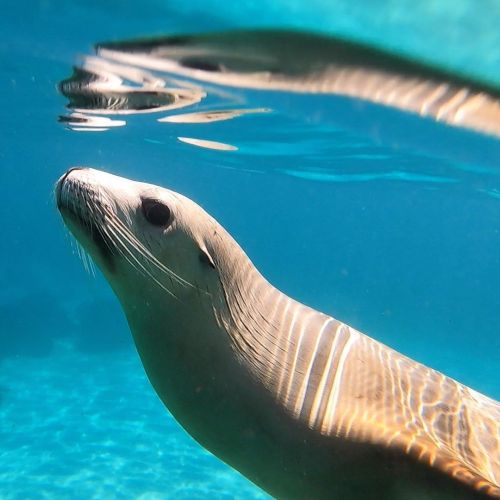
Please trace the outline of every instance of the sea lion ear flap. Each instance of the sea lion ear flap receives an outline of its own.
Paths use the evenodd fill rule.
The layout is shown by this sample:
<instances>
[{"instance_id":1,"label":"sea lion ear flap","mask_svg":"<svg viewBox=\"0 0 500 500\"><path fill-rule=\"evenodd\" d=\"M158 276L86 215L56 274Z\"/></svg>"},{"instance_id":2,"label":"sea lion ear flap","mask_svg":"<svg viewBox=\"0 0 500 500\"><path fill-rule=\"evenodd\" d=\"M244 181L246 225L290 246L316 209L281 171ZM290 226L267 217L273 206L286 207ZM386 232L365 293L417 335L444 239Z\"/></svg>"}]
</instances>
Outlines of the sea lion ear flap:
<instances>
[{"instance_id":1,"label":"sea lion ear flap","mask_svg":"<svg viewBox=\"0 0 500 500\"><path fill-rule=\"evenodd\" d=\"M199 258L201 262L209 266L214 269L215 269L215 264L211 256L208 251L204 245L200 246L200 251Z\"/></svg>"}]
</instances>

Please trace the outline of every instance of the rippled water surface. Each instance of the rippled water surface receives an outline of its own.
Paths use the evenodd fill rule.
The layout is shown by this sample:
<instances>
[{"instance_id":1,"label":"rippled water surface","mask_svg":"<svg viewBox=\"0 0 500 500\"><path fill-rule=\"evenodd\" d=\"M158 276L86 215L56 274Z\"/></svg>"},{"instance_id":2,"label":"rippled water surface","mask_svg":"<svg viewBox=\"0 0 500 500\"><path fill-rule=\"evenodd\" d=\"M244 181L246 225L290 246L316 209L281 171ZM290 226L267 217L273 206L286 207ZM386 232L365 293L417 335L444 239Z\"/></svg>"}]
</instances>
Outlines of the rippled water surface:
<instances>
[{"instance_id":1,"label":"rippled water surface","mask_svg":"<svg viewBox=\"0 0 500 500\"><path fill-rule=\"evenodd\" d=\"M0 48L3 112L0 117L0 172L2 245L0 307L0 497L10 498L264 498L264 494L197 445L166 412L147 382L120 309L103 279L85 271L55 209L52 190L55 181L69 165L90 165L124 176L169 187L192 198L206 208L232 233L266 277L285 293L346 322L419 361L425 363L494 398L500 398L500 176L500 142L494 133L483 134L383 105L341 95L243 85L217 79L213 60L190 57L190 73L114 59L95 52L94 44L135 38L253 27L313 28L389 49L444 69L456 78L474 82L498 97L500 11L493 1L482 12L465 0L458 2L422 2L411 9L378 0L360 11L346 2L273 3L241 2L240 11L208 1L200 5L157 2L89 2L36 1L3 7Z\"/></svg>"}]
</instances>

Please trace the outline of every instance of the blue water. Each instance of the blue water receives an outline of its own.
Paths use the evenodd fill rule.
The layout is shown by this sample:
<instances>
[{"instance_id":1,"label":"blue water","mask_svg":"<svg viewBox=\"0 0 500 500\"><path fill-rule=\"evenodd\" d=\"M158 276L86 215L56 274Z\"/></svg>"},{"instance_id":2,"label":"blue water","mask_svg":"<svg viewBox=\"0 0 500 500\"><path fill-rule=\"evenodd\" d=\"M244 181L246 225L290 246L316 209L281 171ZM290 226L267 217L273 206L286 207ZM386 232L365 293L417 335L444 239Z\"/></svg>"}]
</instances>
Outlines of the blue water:
<instances>
[{"instance_id":1,"label":"blue water","mask_svg":"<svg viewBox=\"0 0 500 500\"><path fill-rule=\"evenodd\" d=\"M488 395L500 399L500 141L386 109L337 97L229 89L223 96L209 88L207 99L190 110L207 109L228 100L236 107L271 108L271 113L249 115L230 121L199 125L159 123L149 114L130 117L126 126L104 132L74 132L56 121L66 103L55 87L90 50L94 42L142 35L257 26L291 26L344 35L385 46L500 85L500 9L497 2L475 1L371 2L355 9L349 1L329 2L243 2L221 6L215 0L204 2L72 2L47 0L11 3L2 6L0 52L2 111L0 118L0 177L2 245L0 251L0 498L265 498L264 494L196 444L170 417L147 382L120 309L103 278L86 273L54 207L53 184L69 165L90 165L128 177L170 187L198 201L233 234L267 278L286 293L345 322ZM214 151L179 142L178 136L203 138L235 145L238 151Z\"/></svg>"}]
</instances>

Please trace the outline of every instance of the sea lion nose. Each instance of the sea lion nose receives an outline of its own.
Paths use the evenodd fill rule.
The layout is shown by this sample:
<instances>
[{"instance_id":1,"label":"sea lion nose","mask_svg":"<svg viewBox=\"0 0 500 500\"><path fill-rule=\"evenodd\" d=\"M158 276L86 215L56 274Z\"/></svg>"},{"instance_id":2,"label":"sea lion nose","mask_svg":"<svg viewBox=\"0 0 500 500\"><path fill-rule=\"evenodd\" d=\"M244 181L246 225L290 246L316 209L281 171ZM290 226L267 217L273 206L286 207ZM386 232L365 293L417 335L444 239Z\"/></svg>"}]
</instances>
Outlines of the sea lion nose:
<instances>
[{"instance_id":1,"label":"sea lion nose","mask_svg":"<svg viewBox=\"0 0 500 500\"><path fill-rule=\"evenodd\" d=\"M60 177L56 184L56 189L55 187L56 195L56 200L58 208L60 208L61 204L61 193L64 183L68 177L73 171L78 170L88 170L88 168L84 167L71 167Z\"/></svg>"},{"instance_id":2,"label":"sea lion nose","mask_svg":"<svg viewBox=\"0 0 500 500\"><path fill-rule=\"evenodd\" d=\"M80 167L76 166L78 167L71 167L61 176L57 182L58 187L59 186L63 186L62 185L66 179L73 171L78 170L88 170L88 168L86 167Z\"/></svg>"}]
</instances>

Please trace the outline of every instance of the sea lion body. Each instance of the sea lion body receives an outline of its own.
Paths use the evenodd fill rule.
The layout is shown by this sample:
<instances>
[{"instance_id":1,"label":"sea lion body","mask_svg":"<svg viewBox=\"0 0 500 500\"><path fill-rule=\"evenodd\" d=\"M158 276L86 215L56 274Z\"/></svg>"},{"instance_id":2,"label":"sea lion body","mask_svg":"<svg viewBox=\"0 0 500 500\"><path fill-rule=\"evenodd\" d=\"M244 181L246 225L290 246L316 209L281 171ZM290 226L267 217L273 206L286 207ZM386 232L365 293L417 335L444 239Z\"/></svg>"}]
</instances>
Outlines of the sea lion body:
<instances>
[{"instance_id":1,"label":"sea lion body","mask_svg":"<svg viewBox=\"0 0 500 500\"><path fill-rule=\"evenodd\" d=\"M189 199L165 189L116 177L96 170L78 168L65 173L57 185L58 206L68 227L97 262L122 304L148 377L159 396L177 420L197 441L276 498L459 499L500 496L499 442L500 404L400 354L340 322L291 299L268 283L229 234L209 215Z\"/></svg>"}]
</instances>

